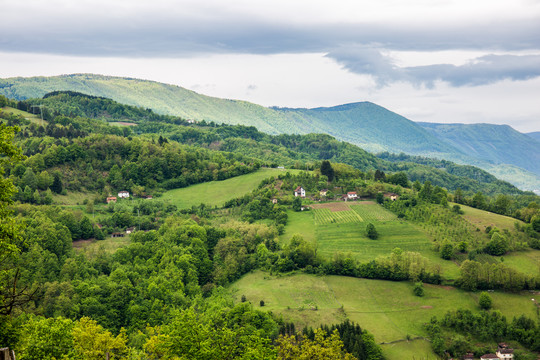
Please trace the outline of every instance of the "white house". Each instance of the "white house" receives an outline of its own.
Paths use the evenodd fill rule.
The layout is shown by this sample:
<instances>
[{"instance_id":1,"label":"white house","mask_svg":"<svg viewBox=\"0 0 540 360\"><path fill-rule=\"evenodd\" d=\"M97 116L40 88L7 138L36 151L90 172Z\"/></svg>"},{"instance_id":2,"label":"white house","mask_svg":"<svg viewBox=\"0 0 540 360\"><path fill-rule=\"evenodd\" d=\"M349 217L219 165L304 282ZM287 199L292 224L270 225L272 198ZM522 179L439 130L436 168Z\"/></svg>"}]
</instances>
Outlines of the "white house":
<instances>
[{"instance_id":1,"label":"white house","mask_svg":"<svg viewBox=\"0 0 540 360\"><path fill-rule=\"evenodd\" d=\"M305 190L300 186L299 186L295 189L294 194L295 197L301 196L299 197L305 197Z\"/></svg>"},{"instance_id":2,"label":"white house","mask_svg":"<svg viewBox=\"0 0 540 360\"><path fill-rule=\"evenodd\" d=\"M129 198L129 196L130 196L128 191L121 191L118 193L118 197L121 198Z\"/></svg>"},{"instance_id":3,"label":"white house","mask_svg":"<svg viewBox=\"0 0 540 360\"><path fill-rule=\"evenodd\" d=\"M348 192L347 194L347 198L350 200L354 200L358 198L356 197L358 197L356 192Z\"/></svg>"}]
</instances>

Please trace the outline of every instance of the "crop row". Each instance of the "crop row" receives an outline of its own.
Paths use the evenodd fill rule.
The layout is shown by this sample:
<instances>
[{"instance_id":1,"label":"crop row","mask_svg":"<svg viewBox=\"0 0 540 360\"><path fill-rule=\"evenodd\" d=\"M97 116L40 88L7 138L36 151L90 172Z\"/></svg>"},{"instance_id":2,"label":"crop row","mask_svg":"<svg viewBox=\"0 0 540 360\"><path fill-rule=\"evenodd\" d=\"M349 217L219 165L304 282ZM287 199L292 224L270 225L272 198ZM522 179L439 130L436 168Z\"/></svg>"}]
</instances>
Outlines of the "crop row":
<instances>
[{"instance_id":1,"label":"crop row","mask_svg":"<svg viewBox=\"0 0 540 360\"><path fill-rule=\"evenodd\" d=\"M389 221L397 219L394 214L380 206L376 205L354 205L350 207L360 216L360 217L366 221Z\"/></svg>"},{"instance_id":2,"label":"crop row","mask_svg":"<svg viewBox=\"0 0 540 360\"><path fill-rule=\"evenodd\" d=\"M319 209L313 209L314 214L315 224L318 225L322 225L334 223L344 223L361 222L364 220L357 213L351 210L347 211L343 211L333 212L325 208Z\"/></svg>"}]
</instances>

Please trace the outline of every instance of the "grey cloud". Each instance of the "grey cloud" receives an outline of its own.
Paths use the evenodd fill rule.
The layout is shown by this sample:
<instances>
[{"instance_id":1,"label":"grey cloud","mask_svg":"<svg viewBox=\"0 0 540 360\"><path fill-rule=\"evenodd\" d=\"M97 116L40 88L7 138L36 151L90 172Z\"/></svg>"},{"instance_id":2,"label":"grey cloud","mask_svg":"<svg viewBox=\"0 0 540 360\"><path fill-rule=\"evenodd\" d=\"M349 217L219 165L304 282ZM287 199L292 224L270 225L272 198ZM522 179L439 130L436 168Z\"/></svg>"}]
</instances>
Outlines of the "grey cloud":
<instances>
[{"instance_id":1,"label":"grey cloud","mask_svg":"<svg viewBox=\"0 0 540 360\"><path fill-rule=\"evenodd\" d=\"M475 86L489 84L506 79L517 80L526 80L540 76L540 55L488 55L477 58L463 65L441 64L411 67L397 67L392 59L383 55L378 48L350 47L349 48L337 49L327 54L327 56L334 59L345 68L354 73L372 75L381 86L391 82L404 81L432 87L436 81L444 81L454 86Z\"/></svg>"}]
</instances>

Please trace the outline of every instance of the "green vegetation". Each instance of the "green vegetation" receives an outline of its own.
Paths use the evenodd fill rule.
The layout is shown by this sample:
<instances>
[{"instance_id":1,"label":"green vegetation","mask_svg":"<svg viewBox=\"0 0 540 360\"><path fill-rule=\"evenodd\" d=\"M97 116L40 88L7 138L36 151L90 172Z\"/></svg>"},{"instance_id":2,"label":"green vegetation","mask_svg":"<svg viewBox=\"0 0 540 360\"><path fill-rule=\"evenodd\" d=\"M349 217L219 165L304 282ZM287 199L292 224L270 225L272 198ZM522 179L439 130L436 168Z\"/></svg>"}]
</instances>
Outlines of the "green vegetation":
<instances>
[{"instance_id":1,"label":"green vegetation","mask_svg":"<svg viewBox=\"0 0 540 360\"><path fill-rule=\"evenodd\" d=\"M529 137L506 127L488 126L487 132L479 125L418 124L372 103L366 102L342 105L329 108L304 109L268 108L243 101L228 100L209 97L178 87L150 81L85 74L76 74L51 77L20 78L0 79L0 95L19 100L41 97L53 91L68 90L110 99L144 109L152 109L158 113L202 121L253 126L266 133L325 133L376 153L387 151L394 153L406 152L410 154L441 158L477 166L489 171L494 170L507 181L527 179L520 183L531 189L537 189L540 182L538 170L533 175L522 170L540 162L524 162L522 153L539 154L537 143ZM495 148L485 141L486 133L499 139ZM513 168L494 166L499 163L514 164ZM449 136L441 135L449 127L454 127ZM472 145L476 152L472 156L467 145ZM442 170L438 176L446 176ZM434 176L431 181L437 183ZM506 149L513 149L509 154Z\"/></svg>"},{"instance_id":2,"label":"green vegetation","mask_svg":"<svg viewBox=\"0 0 540 360\"><path fill-rule=\"evenodd\" d=\"M428 335L422 324L428 322L434 316L442 316L448 311L460 308L478 311L477 294L464 292L450 287L425 285L425 296L419 298L412 293L413 285L409 283L349 278L350 277L326 276L321 277L303 274L284 276L272 276L263 272L256 272L245 276L231 286L231 290L239 302L240 294L245 294L248 301L254 302L264 298L267 309L294 321L296 328L307 326L315 326L319 324L340 322L346 319L359 323L373 333L377 342L387 342L403 340L403 343L383 345L383 353L391 359L399 359L398 350L413 348L420 352L415 355L417 358L434 356L429 345L421 345L424 340L415 340L412 345L406 342L407 334L412 338ZM495 292L491 294L494 299L493 308L500 311L509 318L523 314L530 317L536 316L535 309L528 294L508 294ZM508 308L505 303L513 304Z\"/></svg>"},{"instance_id":3,"label":"green vegetation","mask_svg":"<svg viewBox=\"0 0 540 360\"><path fill-rule=\"evenodd\" d=\"M211 207L217 206L221 207L229 200L242 196L256 188L262 180L280 174L281 170L263 168L253 173L236 177L221 181L212 181L190 186L185 188L170 190L163 193L162 199L167 202L174 205L179 209L184 209L199 205L203 203Z\"/></svg>"},{"instance_id":4,"label":"green vegetation","mask_svg":"<svg viewBox=\"0 0 540 360\"><path fill-rule=\"evenodd\" d=\"M460 313L444 313L453 306L478 313L479 295L476 290L501 290L489 294L496 319L500 310L514 329L525 329L526 337L507 330L504 336L526 349L534 349L535 305L524 290L539 290L540 208L537 197L477 172L475 181L464 177L477 170L448 164L448 171L423 164L388 162L326 135L267 135L252 127L196 123L101 98L66 92L54 92L44 98L21 103L0 97L0 104L40 112L44 125L26 119L25 113L0 113L3 183L1 190L0 344L14 348L20 358L43 358L48 352L59 358L87 358L92 350L102 359L107 351L112 358L170 358L188 355L194 358L252 358L281 359L306 356L312 350L331 358L381 359L377 343L385 340L384 354L390 359L416 351L428 355L446 350L456 355L460 345L477 340L465 337L448 320L459 320ZM303 338L297 337L302 325L321 326L322 330L305 328ZM356 193L361 201L334 201ZM307 197L294 197L293 190L304 187ZM130 198L113 198L121 190L128 190ZM356 106L336 108L337 112L357 111ZM297 170L272 170L280 164ZM116 126L109 123L134 123L138 126ZM18 134L4 123L21 127ZM432 337L433 353L424 337ZM27 158L23 159L14 143L21 147ZM442 184L456 190L452 195Z\"/></svg>"}]
</instances>

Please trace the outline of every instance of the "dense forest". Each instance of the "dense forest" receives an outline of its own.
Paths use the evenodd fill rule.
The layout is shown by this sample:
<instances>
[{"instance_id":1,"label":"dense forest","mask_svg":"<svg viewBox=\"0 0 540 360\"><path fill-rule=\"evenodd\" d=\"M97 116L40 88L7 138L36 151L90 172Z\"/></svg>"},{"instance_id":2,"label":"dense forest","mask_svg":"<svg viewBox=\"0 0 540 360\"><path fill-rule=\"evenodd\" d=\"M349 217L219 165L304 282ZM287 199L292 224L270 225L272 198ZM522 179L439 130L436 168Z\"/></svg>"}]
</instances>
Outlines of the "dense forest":
<instances>
[{"instance_id":1,"label":"dense forest","mask_svg":"<svg viewBox=\"0 0 540 360\"><path fill-rule=\"evenodd\" d=\"M200 122L156 114L149 110L119 104L109 99L70 92L53 92L40 99L17 101L0 96L0 152L0 252L0 345L15 349L18 358L128 359L310 359L316 353L319 359L383 359L383 351L367 327L344 320L298 331L288 318L265 309L265 300L235 299L229 292L229 286L247 273L331 275L411 283L417 296L422 296L425 284L452 286L468 292L495 290L505 293L540 290L540 274L522 272L500 260L504 256L540 250L540 201L535 194L524 192L475 167L403 155L382 154L377 157L360 148L322 134L294 135L267 135L253 127ZM291 215L310 212L312 204L342 201L350 194L371 202L401 221L414 225L428 235L437 261L416 251L403 250L397 244L389 253L361 262L349 253L337 252L331 257L322 257L316 244L297 233L283 241ZM467 351L486 351L474 341L516 341L524 352L539 352L540 321L526 316L507 321L495 311L479 314L458 310L424 325L435 354L442 356L461 356ZM180 208L161 198L166 191L253 174L262 168L290 168L262 181L256 188L215 207L207 206L203 196L198 206ZM461 205L514 218L514 228L481 228L465 220ZM81 252L76 247L83 241L99 243L125 234L126 229L134 229L118 248L96 247L94 252ZM463 335L476 323L499 323L501 331ZM453 277L442 269L440 263L458 264L458 277ZM377 224L366 227L366 236L377 242ZM122 190L130 192L130 199L110 199ZM292 195L299 186L307 192L305 199ZM62 202L76 197L68 206Z\"/></svg>"}]
</instances>

